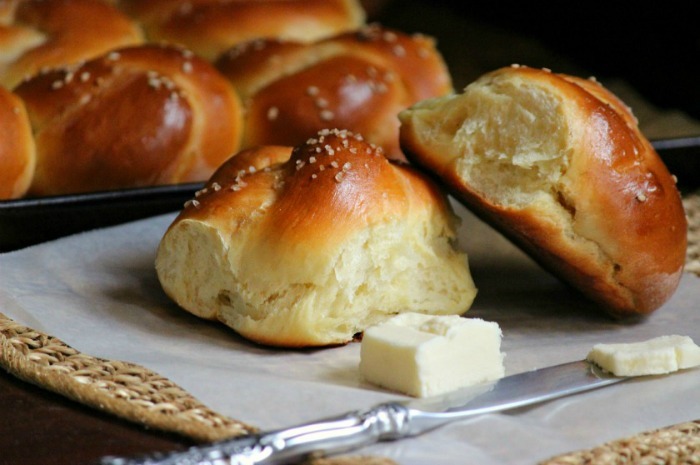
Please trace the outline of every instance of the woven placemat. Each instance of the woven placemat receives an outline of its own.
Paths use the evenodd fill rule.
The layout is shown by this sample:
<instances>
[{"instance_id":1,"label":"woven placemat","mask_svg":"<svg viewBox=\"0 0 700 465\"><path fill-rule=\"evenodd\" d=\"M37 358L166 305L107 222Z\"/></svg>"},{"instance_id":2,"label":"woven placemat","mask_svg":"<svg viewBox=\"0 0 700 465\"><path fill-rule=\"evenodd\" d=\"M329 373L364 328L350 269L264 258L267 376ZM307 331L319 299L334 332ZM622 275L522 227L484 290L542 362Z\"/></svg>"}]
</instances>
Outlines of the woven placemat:
<instances>
[{"instance_id":1,"label":"woven placemat","mask_svg":"<svg viewBox=\"0 0 700 465\"><path fill-rule=\"evenodd\" d=\"M248 434L256 431L255 427L217 413L204 405L187 392L169 380L146 368L133 363L97 358L80 352L55 337L16 323L0 312L0 366L18 378L65 396L78 402L150 428L182 435L198 441L207 442ZM590 450L579 451L559 456L542 463L542 465L603 464L700 464L700 420L676 425L608 443ZM683 199L689 224L686 271L700 275L700 191ZM311 460L307 465L393 465L394 461L381 457L343 456Z\"/></svg>"},{"instance_id":2,"label":"woven placemat","mask_svg":"<svg viewBox=\"0 0 700 465\"><path fill-rule=\"evenodd\" d=\"M657 465L700 465L700 420L697 420L641 433L631 437L613 441L592 449L569 453L552 458L540 463L540 465L613 465L632 464Z\"/></svg>"},{"instance_id":3,"label":"woven placemat","mask_svg":"<svg viewBox=\"0 0 700 465\"><path fill-rule=\"evenodd\" d=\"M155 429L175 433L201 441L212 441L254 432L255 428L211 410L174 383L146 368L136 364L99 358L82 353L54 337L17 323L0 312L0 366L16 377L89 406Z\"/></svg>"},{"instance_id":4,"label":"woven placemat","mask_svg":"<svg viewBox=\"0 0 700 465\"><path fill-rule=\"evenodd\" d=\"M132 363L94 357L80 352L57 338L17 323L0 312L0 367L18 378L88 406L153 429L176 434L202 442L210 442L257 432L255 427L220 414L207 407L178 385L145 367ZM396 465L394 461L382 457L349 455L330 458L315 458L306 465Z\"/></svg>"},{"instance_id":5,"label":"woven placemat","mask_svg":"<svg viewBox=\"0 0 700 465\"><path fill-rule=\"evenodd\" d=\"M700 276L700 190L685 197L683 201L688 221L688 246L687 250L685 271L693 273Z\"/></svg>"}]
</instances>

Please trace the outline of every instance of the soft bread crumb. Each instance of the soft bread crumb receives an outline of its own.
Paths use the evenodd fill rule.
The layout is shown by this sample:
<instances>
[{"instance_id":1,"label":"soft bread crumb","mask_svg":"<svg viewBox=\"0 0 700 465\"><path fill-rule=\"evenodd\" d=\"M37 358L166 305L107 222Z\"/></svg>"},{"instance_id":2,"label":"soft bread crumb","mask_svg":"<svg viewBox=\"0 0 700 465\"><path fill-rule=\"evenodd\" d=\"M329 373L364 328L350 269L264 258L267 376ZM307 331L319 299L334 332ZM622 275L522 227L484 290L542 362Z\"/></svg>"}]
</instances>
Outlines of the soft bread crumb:
<instances>
[{"instance_id":1,"label":"soft bread crumb","mask_svg":"<svg viewBox=\"0 0 700 465\"><path fill-rule=\"evenodd\" d=\"M456 172L464 182L489 201L504 207L524 207L536 201L543 201L553 206L559 204L560 180L569 163L568 128L562 115L561 102L556 96L537 87L517 82L496 83L470 88L468 92L420 102L405 113L405 120L410 117L423 144L440 148L450 158Z\"/></svg>"}]
</instances>

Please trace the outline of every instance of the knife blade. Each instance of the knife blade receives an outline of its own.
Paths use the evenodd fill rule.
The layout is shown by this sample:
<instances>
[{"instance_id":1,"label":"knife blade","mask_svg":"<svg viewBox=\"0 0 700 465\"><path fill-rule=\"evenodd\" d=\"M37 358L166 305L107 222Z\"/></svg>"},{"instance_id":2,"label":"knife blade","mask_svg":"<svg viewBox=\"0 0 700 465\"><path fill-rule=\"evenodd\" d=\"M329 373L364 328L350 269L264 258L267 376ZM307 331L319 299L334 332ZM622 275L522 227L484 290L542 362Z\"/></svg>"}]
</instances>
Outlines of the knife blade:
<instances>
[{"instance_id":1,"label":"knife blade","mask_svg":"<svg viewBox=\"0 0 700 465\"><path fill-rule=\"evenodd\" d=\"M390 402L379 404L369 409L349 412L339 416L272 431L225 440L191 448L185 451L138 457L104 457L100 465L228 465L281 464L295 462L313 455L328 455L345 452L381 441L387 441L416 436L444 425L478 415L514 409L607 386L629 378L612 376L584 360L534 370L501 378L495 382L458 391L442 396L420 400Z\"/></svg>"}]
</instances>

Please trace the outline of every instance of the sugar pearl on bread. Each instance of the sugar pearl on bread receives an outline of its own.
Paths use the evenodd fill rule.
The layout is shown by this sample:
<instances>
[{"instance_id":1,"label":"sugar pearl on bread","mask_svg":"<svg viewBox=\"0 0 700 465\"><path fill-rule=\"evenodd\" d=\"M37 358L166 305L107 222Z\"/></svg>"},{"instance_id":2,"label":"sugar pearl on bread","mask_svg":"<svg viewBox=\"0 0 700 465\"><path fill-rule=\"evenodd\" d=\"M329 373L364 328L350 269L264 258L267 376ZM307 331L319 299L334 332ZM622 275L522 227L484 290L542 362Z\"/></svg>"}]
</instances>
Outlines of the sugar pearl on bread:
<instances>
[{"instance_id":1,"label":"sugar pearl on bread","mask_svg":"<svg viewBox=\"0 0 700 465\"><path fill-rule=\"evenodd\" d=\"M221 321L248 339L262 344L290 347L322 346L346 343L365 328L395 314L408 311L436 314L462 314L469 308L476 293L465 256L455 245L456 218L443 193L428 178L411 168L391 163L379 148L351 131L332 129L320 131L298 147L266 146L246 149L229 159L210 179L200 195L181 212L164 235L157 254L156 267L164 291L182 308L202 318Z\"/></svg>"},{"instance_id":2,"label":"sugar pearl on bread","mask_svg":"<svg viewBox=\"0 0 700 465\"><path fill-rule=\"evenodd\" d=\"M216 60L216 66L234 84L246 106L244 147L271 144L297 146L318 131L328 127L343 127L364 135L366 139L384 148L386 157L406 161L398 145L398 120L396 116L399 111L422 99L446 94L452 90L449 72L432 38L421 35L411 35L373 24L311 43L276 39L259 40L236 47Z\"/></svg>"},{"instance_id":3,"label":"sugar pearl on bread","mask_svg":"<svg viewBox=\"0 0 700 465\"><path fill-rule=\"evenodd\" d=\"M277 37L293 40L310 41L360 27L365 21L365 13L359 0L267 0L263 2L256 0L219 1L201 0L116 0L115 4L140 23L150 41L182 44L209 60L214 60L222 53L240 43L260 38Z\"/></svg>"},{"instance_id":4,"label":"sugar pearl on bread","mask_svg":"<svg viewBox=\"0 0 700 465\"><path fill-rule=\"evenodd\" d=\"M4 56L0 58L0 83L8 88L14 88L23 80L49 69L61 68L94 58L110 50L143 43L142 33L135 22L108 2L97 0L23 0L9 2L4 12L6 16L0 19L0 48Z\"/></svg>"},{"instance_id":5,"label":"sugar pearl on bread","mask_svg":"<svg viewBox=\"0 0 700 465\"><path fill-rule=\"evenodd\" d=\"M238 150L240 144L242 109L237 95L231 85L206 61L179 47L163 45L144 45L115 50L83 63L42 73L24 82L15 90L25 102L34 130L37 148L37 169L30 190L30 195L52 195L206 180L220 164Z\"/></svg>"}]
</instances>

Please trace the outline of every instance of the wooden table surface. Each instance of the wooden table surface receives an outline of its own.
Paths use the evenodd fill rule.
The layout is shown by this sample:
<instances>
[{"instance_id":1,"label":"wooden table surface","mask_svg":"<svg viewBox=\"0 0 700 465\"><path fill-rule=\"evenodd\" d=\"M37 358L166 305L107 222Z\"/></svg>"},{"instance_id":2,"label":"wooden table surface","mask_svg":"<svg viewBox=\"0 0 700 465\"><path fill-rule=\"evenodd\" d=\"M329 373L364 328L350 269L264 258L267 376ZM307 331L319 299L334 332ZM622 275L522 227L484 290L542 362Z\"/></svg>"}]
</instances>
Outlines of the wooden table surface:
<instances>
[{"instance_id":1,"label":"wooden table surface","mask_svg":"<svg viewBox=\"0 0 700 465\"><path fill-rule=\"evenodd\" d=\"M0 369L0 406L2 412L0 422L0 465L88 465L97 464L103 455L138 456L158 451L183 450L193 443L184 438L147 430L142 427L102 413L22 381Z\"/></svg>"}]
</instances>

